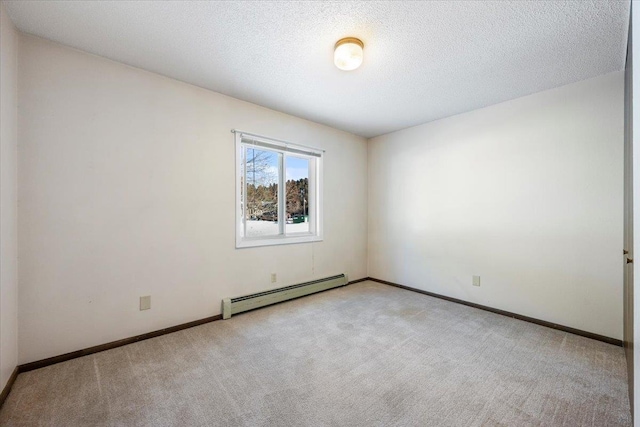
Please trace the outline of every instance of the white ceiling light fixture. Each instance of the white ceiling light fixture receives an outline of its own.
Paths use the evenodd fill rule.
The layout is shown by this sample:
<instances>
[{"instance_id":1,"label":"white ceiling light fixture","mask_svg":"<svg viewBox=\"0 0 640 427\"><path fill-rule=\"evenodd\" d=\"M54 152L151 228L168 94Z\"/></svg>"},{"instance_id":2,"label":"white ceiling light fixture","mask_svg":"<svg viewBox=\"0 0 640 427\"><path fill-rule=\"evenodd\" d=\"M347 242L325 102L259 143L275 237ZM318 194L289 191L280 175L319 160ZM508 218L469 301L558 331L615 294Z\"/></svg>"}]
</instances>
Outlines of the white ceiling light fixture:
<instances>
[{"instance_id":1,"label":"white ceiling light fixture","mask_svg":"<svg viewBox=\"0 0 640 427\"><path fill-rule=\"evenodd\" d=\"M335 44L334 57L334 62L337 67L342 70L349 71L357 69L363 63L363 49L364 45L362 41L356 38L348 37L340 40Z\"/></svg>"}]
</instances>

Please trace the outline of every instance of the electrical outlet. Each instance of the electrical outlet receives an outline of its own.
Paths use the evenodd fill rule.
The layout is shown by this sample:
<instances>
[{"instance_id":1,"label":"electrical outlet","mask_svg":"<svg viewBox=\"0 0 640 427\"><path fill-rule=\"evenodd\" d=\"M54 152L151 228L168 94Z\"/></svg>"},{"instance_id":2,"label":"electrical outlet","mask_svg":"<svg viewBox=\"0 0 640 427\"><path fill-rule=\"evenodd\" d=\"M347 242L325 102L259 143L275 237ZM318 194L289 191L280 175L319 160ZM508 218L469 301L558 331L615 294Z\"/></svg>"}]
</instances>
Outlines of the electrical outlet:
<instances>
[{"instance_id":1,"label":"electrical outlet","mask_svg":"<svg viewBox=\"0 0 640 427\"><path fill-rule=\"evenodd\" d=\"M480 286L480 276L472 276L472 285L475 286Z\"/></svg>"},{"instance_id":2,"label":"electrical outlet","mask_svg":"<svg viewBox=\"0 0 640 427\"><path fill-rule=\"evenodd\" d=\"M271 276L271 283L276 283L277 281L277 277L276 273L272 273Z\"/></svg>"},{"instance_id":3,"label":"electrical outlet","mask_svg":"<svg viewBox=\"0 0 640 427\"><path fill-rule=\"evenodd\" d=\"M151 308L151 299L150 301L151 296L144 296L140 297L140 311L147 310Z\"/></svg>"}]
</instances>

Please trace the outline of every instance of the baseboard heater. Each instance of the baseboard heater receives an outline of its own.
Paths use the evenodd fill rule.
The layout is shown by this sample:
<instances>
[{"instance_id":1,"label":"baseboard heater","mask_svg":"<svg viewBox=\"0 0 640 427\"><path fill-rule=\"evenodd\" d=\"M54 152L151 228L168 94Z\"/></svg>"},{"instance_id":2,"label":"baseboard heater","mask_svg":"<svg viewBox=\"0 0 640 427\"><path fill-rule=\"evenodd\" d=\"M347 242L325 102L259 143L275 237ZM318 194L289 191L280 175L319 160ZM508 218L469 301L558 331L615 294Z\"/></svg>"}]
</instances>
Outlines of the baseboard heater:
<instances>
[{"instance_id":1,"label":"baseboard heater","mask_svg":"<svg viewBox=\"0 0 640 427\"><path fill-rule=\"evenodd\" d=\"M222 309L223 319L228 319L234 314L292 299L326 290L337 287L343 286L348 283L348 278L346 274L338 275L307 282L274 289L249 295L232 298L226 298L222 300Z\"/></svg>"}]
</instances>

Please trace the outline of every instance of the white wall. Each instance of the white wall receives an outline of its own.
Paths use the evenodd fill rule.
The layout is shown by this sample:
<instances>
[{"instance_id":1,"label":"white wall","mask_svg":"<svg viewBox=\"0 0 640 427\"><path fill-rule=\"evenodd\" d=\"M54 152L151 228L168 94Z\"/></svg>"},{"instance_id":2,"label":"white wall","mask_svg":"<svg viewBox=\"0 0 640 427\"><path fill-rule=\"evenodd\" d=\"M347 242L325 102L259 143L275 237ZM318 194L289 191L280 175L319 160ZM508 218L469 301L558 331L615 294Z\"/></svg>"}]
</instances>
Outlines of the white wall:
<instances>
[{"instance_id":1,"label":"white wall","mask_svg":"<svg viewBox=\"0 0 640 427\"><path fill-rule=\"evenodd\" d=\"M631 320L632 324L631 332L633 336L631 340L631 350L633 369L631 373L633 377L632 384L633 388L632 399L632 412L634 420L634 426L640 427L640 418L638 414L640 410L640 349L636 349L636 344L640 342L640 263L636 257L640 255L640 66L633 63L639 62L640 54L640 8L632 6L630 27L631 35L629 42L631 46L630 57L632 66L629 92L631 92L631 125L630 134L632 142L632 156L633 194L632 199L633 211L632 215L633 245L631 255L636 258L633 264L633 284L629 296L633 298L631 313L633 317Z\"/></svg>"},{"instance_id":2,"label":"white wall","mask_svg":"<svg viewBox=\"0 0 640 427\"><path fill-rule=\"evenodd\" d=\"M5 10L4 5L0 2L0 391L3 389L17 364L18 350L18 304L17 227L17 51L18 35Z\"/></svg>"},{"instance_id":3,"label":"white wall","mask_svg":"<svg viewBox=\"0 0 640 427\"><path fill-rule=\"evenodd\" d=\"M352 280L366 277L367 148L366 139L64 47L30 36L21 36L19 55L19 230L20 234L19 361L24 363L218 314L222 298L271 288L270 273L278 273L278 286L346 271ZM232 128L326 149L324 164L324 241L317 243L235 250L234 144ZM152 310L138 311L138 297L151 294Z\"/></svg>"},{"instance_id":4,"label":"white wall","mask_svg":"<svg viewBox=\"0 0 640 427\"><path fill-rule=\"evenodd\" d=\"M617 72L371 139L368 149L369 166L369 276L374 277L615 338L622 339L623 73ZM472 287L472 275L481 275L481 287Z\"/></svg>"}]
</instances>

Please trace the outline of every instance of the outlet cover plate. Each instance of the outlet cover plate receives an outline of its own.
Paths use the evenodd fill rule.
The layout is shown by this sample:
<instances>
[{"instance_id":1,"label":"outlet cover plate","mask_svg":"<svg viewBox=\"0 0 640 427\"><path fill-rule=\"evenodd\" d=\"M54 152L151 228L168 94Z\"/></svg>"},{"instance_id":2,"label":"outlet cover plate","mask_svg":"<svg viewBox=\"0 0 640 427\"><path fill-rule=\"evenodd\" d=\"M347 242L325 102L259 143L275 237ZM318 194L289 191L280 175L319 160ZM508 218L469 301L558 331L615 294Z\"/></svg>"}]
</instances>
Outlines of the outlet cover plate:
<instances>
[{"instance_id":1,"label":"outlet cover plate","mask_svg":"<svg viewBox=\"0 0 640 427\"><path fill-rule=\"evenodd\" d=\"M472 276L472 285L475 286L480 286L480 276Z\"/></svg>"},{"instance_id":2,"label":"outlet cover plate","mask_svg":"<svg viewBox=\"0 0 640 427\"><path fill-rule=\"evenodd\" d=\"M151 296L141 296L140 299L140 311L147 310L151 308L151 299L150 301Z\"/></svg>"}]
</instances>

